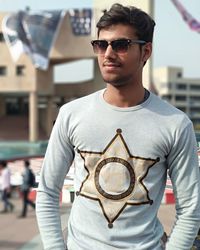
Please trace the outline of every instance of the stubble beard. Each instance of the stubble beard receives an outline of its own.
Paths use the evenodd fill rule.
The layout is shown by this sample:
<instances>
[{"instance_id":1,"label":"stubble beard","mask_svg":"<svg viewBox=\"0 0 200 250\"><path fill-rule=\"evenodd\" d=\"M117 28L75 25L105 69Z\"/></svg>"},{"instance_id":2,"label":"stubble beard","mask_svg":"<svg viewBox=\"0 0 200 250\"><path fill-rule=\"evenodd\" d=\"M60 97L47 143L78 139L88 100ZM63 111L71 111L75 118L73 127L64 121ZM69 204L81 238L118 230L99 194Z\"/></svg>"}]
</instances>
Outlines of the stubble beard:
<instances>
[{"instance_id":1,"label":"stubble beard","mask_svg":"<svg viewBox=\"0 0 200 250\"><path fill-rule=\"evenodd\" d=\"M131 80L131 75L127 75L129 76L119 76L112 79L111 78L102 76L105 83L109 84L115 87L123 87L129 84Z\"/></svg>"}]
</instances>

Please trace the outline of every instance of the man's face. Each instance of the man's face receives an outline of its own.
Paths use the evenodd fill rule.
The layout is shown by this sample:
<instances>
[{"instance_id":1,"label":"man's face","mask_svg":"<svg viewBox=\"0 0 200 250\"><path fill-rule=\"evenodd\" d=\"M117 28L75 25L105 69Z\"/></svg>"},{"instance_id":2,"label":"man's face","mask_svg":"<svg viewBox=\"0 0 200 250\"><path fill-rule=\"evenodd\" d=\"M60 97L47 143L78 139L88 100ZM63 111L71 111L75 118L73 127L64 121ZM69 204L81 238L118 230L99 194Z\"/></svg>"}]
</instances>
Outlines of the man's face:
<instances>
[{"instance_id":1,"label":"man's face","mask_svg":"<svg viewBox=\"0 0 200 250\"><path fill-rule=\"evenodd\" d=\"M150 57L151 53L151 43L148 43L140 47L140 44L133 44L129 46L127 52L123 53L116 53L109 44L104 54L98 54L98 61L101 73L103 78L105 82L117 87L118 86L123 86L129 84L133 84L133 82L137 82L142 74L142 70L145 62ZM113 25L107 28L100 31L98 39L101 40L105 40L110 42L114 40L120 39L124 39L139 40L134 33L133 28L128 25L120 24L116 24L118 25Z\"/></svg>"}]
</instances>

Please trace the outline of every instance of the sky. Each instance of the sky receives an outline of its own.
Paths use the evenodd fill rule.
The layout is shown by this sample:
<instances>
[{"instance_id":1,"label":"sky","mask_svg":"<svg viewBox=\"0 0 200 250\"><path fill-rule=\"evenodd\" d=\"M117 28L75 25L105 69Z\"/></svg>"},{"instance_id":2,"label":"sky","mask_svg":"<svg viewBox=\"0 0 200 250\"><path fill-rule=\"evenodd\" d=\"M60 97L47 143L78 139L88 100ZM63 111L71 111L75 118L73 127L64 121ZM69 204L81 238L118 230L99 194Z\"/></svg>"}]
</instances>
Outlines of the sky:
<instances>
[{"instance_id":1,"label":"sky","mask_svg":"<svg viewBox=\"0 0 200 250\"><path fill-rule=\"evenodd\" d=\"M155 68L159 67L172 66L182 67L184 77L189 78L200 78L200 65L199 61L200 57L200 33L191 30L183 20L180 14L170 0L154 0L155 4L154 13L154 19L156 22L153 45L153 67ZM0 0L0 11L13 11L24 10L26 6L29 6L31 10L45 10L62 9L92 7L92 0L37 0ZM58 81L65 81L66 75L69 82L73 81L86 80L92 77L92 60L83 60L77 63L71 63L66 66L57 67L55 71L56 79ZM200 0L180 0L193 17L200 21ZM76 77L73 73L75 68L77 69L77 67L81 69Z\"/></svg>"}]
</instances>

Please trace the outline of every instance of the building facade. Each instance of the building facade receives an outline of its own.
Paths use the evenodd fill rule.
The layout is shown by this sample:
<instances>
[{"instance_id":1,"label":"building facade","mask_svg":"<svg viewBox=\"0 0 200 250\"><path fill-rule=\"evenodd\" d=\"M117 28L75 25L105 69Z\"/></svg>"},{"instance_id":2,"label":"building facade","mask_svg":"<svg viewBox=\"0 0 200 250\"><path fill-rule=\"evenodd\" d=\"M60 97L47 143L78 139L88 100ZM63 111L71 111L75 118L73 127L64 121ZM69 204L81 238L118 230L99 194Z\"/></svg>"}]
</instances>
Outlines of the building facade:
<instances>
[{"instance_id":1,"label":"building facade","mask_svg":"<svg viewBox=\"0 0 200 250\"><path fill-rule=\"evenodd\" d=\"M155 86L160 97L165 100L169 102L173 105L187 114L192 121L196 130L200 130L200 79L185 78L183 74L183 69L180 67L164 67L160 68L154 69L154 80Z\"/></svg>"}]
</instances>

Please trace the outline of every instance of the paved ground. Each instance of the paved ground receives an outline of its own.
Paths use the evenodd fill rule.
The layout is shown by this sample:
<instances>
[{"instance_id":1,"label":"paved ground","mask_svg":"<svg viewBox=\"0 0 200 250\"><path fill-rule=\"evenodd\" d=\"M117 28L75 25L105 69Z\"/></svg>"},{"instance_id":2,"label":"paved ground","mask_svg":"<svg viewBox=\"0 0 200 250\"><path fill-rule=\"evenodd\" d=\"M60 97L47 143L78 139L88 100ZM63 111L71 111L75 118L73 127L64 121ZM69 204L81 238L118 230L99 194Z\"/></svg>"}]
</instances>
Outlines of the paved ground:
<instances>
[{"instance_id":1,"label":"paved ground","mask_svg":"<svg viewBox=\"0 0 200 250\"><path fill-rule=\"evenodd\" d=\"M160 209L159 210L158 216L164 227L165 231L167 234L168 235L170 234L172 227L174 223L175 217L175 206L174 204L168 205L163 205L165 204L161 205Z\"/></svg>"},{"instance_id":2,"label":"paved ground","mask_svg":"<svg viewBox=\"0 0 200 250\"><path fill-rule=\"evenodd\" d=\"M27 218L17 218L20 214L22 205L22 201L18 199L11 199L11 200L15 206L13 213L0 214L0 250L42 250L42 246L35 215L35 211L31 208L29 208ZM69 215L70 210L71 206L70 204L66 204L61 206L61 216L63 227L64 228L66 224L65 223Z\"/></svg>"},{"instance_id":3,"label":"paved ground","mask_svg":"<svg viewBox=\"0 0 200 250\"><path fill-rule=\"evenodd\" d=\"M42 250L42 247L38 229L36 220L35 215L35 211L30 208L29 209L27 218L19 219L18 216L20 213L22 204L21 200L17 199L12 199L12 201L15 205L15 209L13 213L4 214L0 214L0 250ZM159 217L162 222L167 233L169 233L171 229L174 219L175 210L174 209L174 205L162 205L159 211ZM63 227L64 227L70 211L70 204L66 204L61 206L61 215Z\"/></svg>"},{"instance_id":4,"label":"paved ground","mask_svg":"<svg viewBox=\"0 0 200 250\"><path fill-rule=\"evenodd\" d=\"M15 208L13 212L14 213L0 214L0 249L3 250L11 250L20 249L25 243L29 241L37 234L38 234L38 229L35 220L35 214L34 210L30 209L29 209L28 213L28 217L24 219L19 219L16 217L20 215L20 213L22 205L22 201L20 200L12 200L13 204L15 204Z\"/></svg>"}]
</instances>

